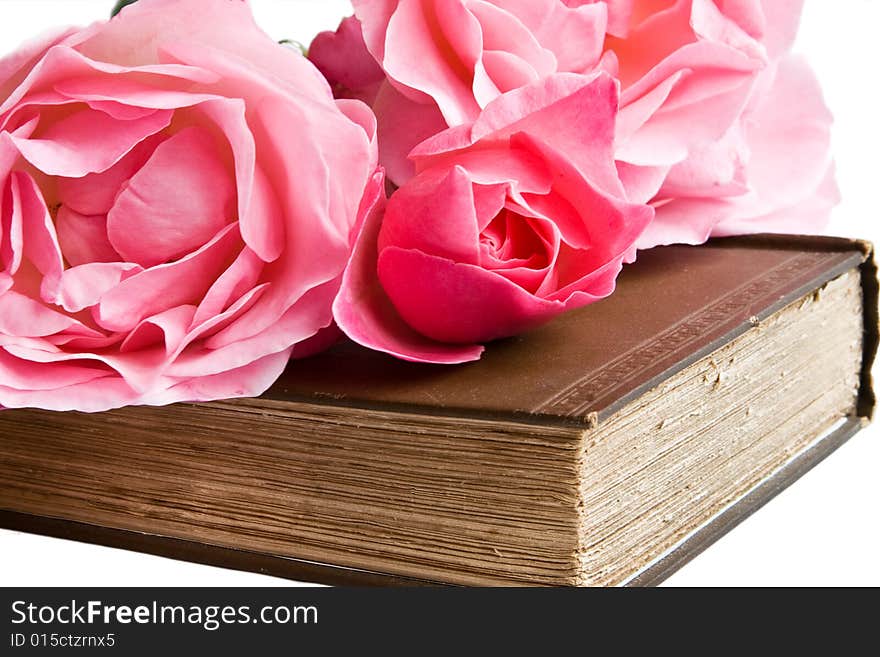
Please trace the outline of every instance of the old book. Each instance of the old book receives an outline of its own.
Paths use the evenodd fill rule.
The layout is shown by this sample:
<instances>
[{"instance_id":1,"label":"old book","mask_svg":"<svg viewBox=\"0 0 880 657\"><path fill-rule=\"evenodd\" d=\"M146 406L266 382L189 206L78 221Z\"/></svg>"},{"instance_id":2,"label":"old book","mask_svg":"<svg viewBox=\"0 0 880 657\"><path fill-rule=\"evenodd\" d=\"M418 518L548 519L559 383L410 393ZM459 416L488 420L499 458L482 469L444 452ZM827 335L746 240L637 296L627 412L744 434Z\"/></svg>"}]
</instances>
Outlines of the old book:
<instances>
[{"instance_id":1,"label":"old book","mask_svg":"<svg viewBox=\"0 0 880 657\"><path fill-rule=\"evenodd\" d=\"M701 247L664 247L645 253L623 272L615 295L526 335L492 344L481 362L457 367L413 365L344 343L320 356L292 364L283 379L263 398L161 408L132 408L96 415L25 410L0 412L0 525L222 565L332 583L444 583L470 585L608 585L657 583L845 440L871 417L874 401L869 373L877 342L877 279L869 245L837 239L759 236L715 241Z\"/></svg>"}]
</instances>

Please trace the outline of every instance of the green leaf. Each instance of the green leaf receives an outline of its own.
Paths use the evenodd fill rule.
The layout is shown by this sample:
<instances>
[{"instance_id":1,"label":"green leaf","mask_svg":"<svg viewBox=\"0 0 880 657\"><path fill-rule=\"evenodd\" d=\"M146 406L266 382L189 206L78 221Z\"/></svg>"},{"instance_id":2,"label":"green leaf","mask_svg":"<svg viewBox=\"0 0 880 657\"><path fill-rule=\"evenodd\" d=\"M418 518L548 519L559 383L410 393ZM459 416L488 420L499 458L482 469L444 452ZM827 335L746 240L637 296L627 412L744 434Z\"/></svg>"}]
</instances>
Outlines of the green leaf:
<instances>
[{"instance_id":1,"label":"green leaf","mask_svg":"<svg viewBox=\"0 0 880 657\"><path fill-rule=\"evenodd\" d=\"M124 8L129 5L133 4L138 0L119 0L113 9L111 13L111 17L115 16Z\"/></svg>"}]
</instances>

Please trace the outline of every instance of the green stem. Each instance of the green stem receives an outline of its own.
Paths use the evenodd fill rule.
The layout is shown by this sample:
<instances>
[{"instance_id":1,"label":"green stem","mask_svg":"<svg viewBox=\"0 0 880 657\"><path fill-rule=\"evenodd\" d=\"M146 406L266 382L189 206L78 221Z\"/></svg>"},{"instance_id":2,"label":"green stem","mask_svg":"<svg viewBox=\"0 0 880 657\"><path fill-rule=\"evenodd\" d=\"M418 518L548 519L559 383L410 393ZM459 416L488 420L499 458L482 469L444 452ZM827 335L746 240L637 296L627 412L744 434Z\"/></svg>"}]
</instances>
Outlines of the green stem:
<instances>
[{"instance_id":1,"label":"green stem","mask_svg":"<svg viewBox=\"0 0 880 657\"><path fill-rule=\"evenodd\" d=\"M138 0L119 0L116 4L111 13L111 17L115 16L124 8L129 5L133 4Z\"/></svg>"}]
</instances>

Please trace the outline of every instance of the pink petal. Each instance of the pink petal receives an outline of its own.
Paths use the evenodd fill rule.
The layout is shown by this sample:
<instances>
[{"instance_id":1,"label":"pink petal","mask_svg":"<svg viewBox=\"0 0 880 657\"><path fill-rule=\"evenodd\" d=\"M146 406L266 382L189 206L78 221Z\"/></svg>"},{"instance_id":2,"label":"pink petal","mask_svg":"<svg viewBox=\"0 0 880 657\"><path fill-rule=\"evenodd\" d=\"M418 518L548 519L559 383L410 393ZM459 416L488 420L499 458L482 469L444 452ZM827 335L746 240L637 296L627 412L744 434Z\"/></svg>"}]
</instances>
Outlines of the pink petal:
<instances>
[{"instance_id":1,"label":"pink petal","mask_svg":"<svg viewBox=\"0 0 880 657\"><path fill-rule=\"evenodd\" d=\"M691 147L721 138L739 117L748 101L754 79L764 63L729 47L709 42L701 42L684 46L654 68L635 85L625 90L621 98L621 122L618 134L618 158L634 164L668 166L684 159Z\"/></svg>"},{"instance_id":2,"label":"pink petal","mask_svg":"<svg viewBox=\"0 0 880 657\"><path fill-rule=\"evenodd\" d=\"M626 202L619 197L606 193L580 174L568 157L569 153L557 151L551 146L533 139L529 134L516 135L512 142L540 154L549 163L548 168L555 176L551 193L546 195L529 195L526 199L529 205L553 221L560 231L565 242L573 247L588 250L587 258L593 266L598 266L628 248L652 218L653 214L648 206Z\"/></svg>"},{"instance_id":3,"label":"pink petal","mask_svg":"<svg viewBox=\"0 0 880 657\"><path fill-rule=\"evenodd\" d=\"M14 176L7 179L0 192L0 243L0 255L8 275L15 275L21 267L24 254L23 233L23 217L18 184Z\"/></svg>"},{"instance_id":4,"label":"pink petal","mask_svg":"<svg viewBox=\"0 0 880 657\"><path fill-rule=\"evenodd\" d=\"M160 87L147 84L141 79L119 75L98 77L93 76L61 80L54 85L54 89L68 98L85 102L91 106L99 108L108 103L112 105L125 107L136 116L147 110L168 110L189 107L211 100L229 100L214 94L190 92L186 89L192 85L185 80L173 81ZM174 89L175 83L184 89ZM118 108L108 114L119 113Z\"/></svg>"},{"instance_id":5,"label":"pink petal","mask_svg":"<svg viewBox=\"0 0 880 657\"><path fill-rule=\"evenodd\" d=\"M378 248L380 252L388 246L418 250L461 262L476 264L480 261L478 244L479 238L471 180L466 170L457 166L450 170L438 170L436 175L425 174L416 178L393 195L388 205L378 240Z\"/></svg>"},{"instance_id":6,"label":"pink petal","mask_svg":"<svg viewBox=\"0 0 880 657\"><path fill-rule=\"evenodd\" d=\"M108 263L96 262L73 267L64 271L57 285L47 290L47 302L63 307L67 312L77 313L98 303L103 295L127 278L142 271L140 266L130 263Z\"/></svg>"},{"instance_id":7,"label":"pink petal","mask_svg":"<svg viewBox=\"0 0 880 657\"><path fill-rule=\"evenodd\" d=\"M381 284L403 321L419 333L439 342L466 345L518 334L543 323L565 310L565 303L544 300L535 296L503 277L477 266L458 263L419 252L392 247L381 251L378 261L378 271ZM419 286L410 285L413 280L419 280Z\"/></svg>"},{"instance_id":8,"label":"pink petal","mask_svg":"<svg viewBox=\"0 0 880 657\"><path fill-rule=\"evenodd\" d=\"M27 360L14 357L4 349L0 348L0 379L4 388L10 388L22 391L44 391L55 390L69 386L92 381L98 378L109 376L113 373L109 368L89 367L74 363L35 363Z\"/></svg>"},{"instance_id":9,"label":"pink petal","mask_svg":"<svg viewBox=\"0 0 880 657\"><path fill-rule=\"evenodd\" d=\"M192 321L193 326L198 326L227 310L230 305L236 301L256 285L264 266L264 262L249 248L245 247L228 269L221 274L204 296Z\"/></svg>"},{"instance_id":10,"label":"pink petal","mask_svg":"<svg viewBox=\"0 0 880 657\"><path fill-rule=\"evenodd\" d=\"M824 230L829 220L832 211L840 202L842 197L835 176L835 166L831 162L820 185L802 199L790 205L775 208L765 207L765 213L761 215L748 214L737 208L730 212L730 217L721 221L713 228L712 235L717 236L737 235L758 232L801 234L817 234Z\"/></svg>"},{"instance_id":11,"label":"pink petal","mask_svg":"<svg viewBox=\"0 0 880 657\"><path fill-rule=\"evenodd\" d=\"M189 127L174 135L159 145L145 165L137 172L117 198L108 216L107 233L112 246L126 261L135 262L147 268L172 260L201 247L232 219L235 187L210 134L202 127Z\"/></svg>"},{"instance_id":12,"label":"pink petal","mask_svg":"<svg viewBox=\"0 0 880 657\"><path fill-rule=\"evenodd\" d=\"M43 277L43 289L56 284L64 267L61 252L53 222L39 188L29 174L22 172L15 172L11 178L11 192L13 203L18 202L21 212L23 256L33 264Z\"/></svg>"},{"instance_id":13,"label":"pink petal","mask_svg":"<svg viewBox=\"0 0 880 657\"><path fill-rule=\"evenodd\" d=\"M47 50L75 32L76 28L56 28L48 32L40 35L23 43L9 54L0 59L0 97L5 97L11 92L11 88L27 73L37 60L45 54Z\"/></svg>"},{"instance_id":14,"label":"pink petal","mask_svg":"<svg viewBox=\"0 0 880 657\"><path fill-rule=\"evenodd\" d=\"M477 20L465 7L461 0L449 0L433 3L434 21L429 20L429 13L420 2L406 2L398 4L387 25L384 38L385 44L384 57L379 60L388 76L399 84L420 91L434 99L448 125L457 125L473 120L481 109L474 97L474 73L481 49L481 29ZM367 21L355 7L357 14L366 25Z\"/></svg>"},{"instance_id":15,"label":"pink petal","mask_svg":"<svg viewBox=\"0 0 880 657\"><path fill-rule=\"evenodd\" d=\"M138 402L138 394L122 379L116 376L109 375L82 382L48 390L38 390L30 389L20 390L0 385L0 406L8 408L38 408L53 411L101 412Z\"/></svg>"},{"instance_id":16,"label":"pink petal","mask_svg":"<svg viewBox=\"0 0 880 657\"><path fill-rule=\"evenodd\" d=\"M257 25L248 2L223 0L200 0L196 2L180 2L176 0L151 0L130 6L113 20L87 33L76 47L88 56L101 60L118 62L128 65L155 65L169 60L173 51L173 60L187 64L189 68L207 70L219 75L211 82L228 81L223 70L201 65L204 57L214 57L212 53L225 53L227 58L236 60L247 70L250 77L258 77L276 90L292 91L313 98L332 99L328 84L317 69L305 58L282 47Z\"/></svg>"},{"instance_id":17,"label":"pink petal","mask_svg":"<svg viewBox=\"0 0 880 657\"><path fill-rule=\"evenodd\" d=\"M143 118L129 121L120 121L102 112L90 109L84 109L51 125L44 131L38 131L37 136L28 139L12 138L24 158L43 173L74 178L109 169L145 138L162 130L170 124L172 111L157 111Z\"/></svg>"},{"instance_id":18,"label":"pink petal","mask_svg":"<svg viewBox=\"0 0 880 657\"><path fill-rule=\"evenodd\" d=\"M152 405L163 405L182 402L195 402L244 397L257 397L263 394L283 373L290 359L291 349L286 349L251 362L241 367L221 372L217 374L183 380L165 389L160 388L151 391L141 397L141 403Z\"/></svg>"},{"instance_id":19,"label":"pink petal","mask_svg":"<svg viewBox=\"0 0 880 657\"><path fill-rule=\"evenodd\" d=\"M370 107L361 101L352 99L340 99L335 102L337 107L347 117L353 122L361 126L372 144L376 141L378 128L376 116Z\"/></svg>"},{"instance_id":20,"label":"pink petal","mask_svg":"<svg viewBox=\"0 0 880 657\"><path fill-rule=\"evenodd\" d=\"M780 57L790 50L795 40L803 7L803 0L759 0L765 17L766 27L763 40L772 59Z\"/></svg>"},{"instance_id":21,"label":"pink petal","mask_svg":"<svg viewBox=\"0 0 880 657\"><path fill-rule=\"evenodd\" d=\"M762 198L769 204L780 206L805 198L804 189L813 190L823 180L831 159L831 143L830 128L833 118L824 101L821 86L806 61L799 56L789 56L781 61L772 87L755 113L749 117L747 124L747 139L751 154L748 170L748 179Z\"/></svg>"},{"instance_id":22,"label":"pink petal","mask_svg":"<svg viewBox=\"0 0 880 657\"><path fill-rule=\"evenodd\" d=\"M236 224L229 224L214 239L197 251L176 262L155 267L128 278L102 297L93 314L100 325L110 331L130 331L143 319L180 305L197 305L242 244Z\"/></svg>"},{"instance_id":23,"label":"pink petal","mask_svg":"<svg viewBox=\"0 0 880 657\"><path fill-rule=\"evenodd\" d=\"M721 139L692 148L686 160L672 167L660 191L661 198L692 197L706 196L714 197L743 195L748 192L748 185L746 168L750 157L750 151L739 124L735 124Z\"/></svg>"},{"instance_id":24,"label":"pink petal","mask_svg":"<svg viewBox=\"0 0 880 657\"><path fill-rule=\"evenodd\" d=\"M56 182L59 197L64 206L82 215L106 215L111 209L116 198L123 186L151 157L156 147L165 138L159 135L155 135L140 142L126 155L113 166L102 173L95 173L77 178L58 177Z\"/></svg>"},{"instance_id":25,"label":"pink petal","mask_svg":"<svg viewBox=\"0 0 880 657\"><path fill-rule=\"evenodd\" d=\"M272 262L280 256L285 242L285 228L276 191L256 160L256 147L253 136L247 122L245 102L235 99L205 101L197 108L221 128L233 152L235 171L235 185L237 189L239 226L245 243L266 262Z\"/></svg>"},{"instance_id":26,"label":"pink petal","mask_svg":"<svg viewBox=\"0 0 880 657\"><path fill-rule=\"evenodd\" d=\"M107 216L91 216L81 215L64 205L59 208L56 218L56 225L59 241L64 258L70 265L75 266L96 262L101 263L121 262L122 258L114 249L107 236Z\"/></svg>"},{"instance_id":27,"label":"pink petal","mask_svg":"<svg viewBox=\"0 0 880 657\"><path fill-rule=\"evenodd\" d=\"M506 5L502 8L490 3L475 2L468 4L468 10L479 20L482 36L482 54L485 67L485 56L489 53L501 53L521 62L519 68L521 72L530 71L522 81L528 83L557 71L556 57L540 43L536 36ZM495 98L498 93L508 91L521 85L511 86L499 85L500 80L490 77L494 93L488 95L479 93L480 87L480 70L477 66L474 84L474 94L478 102L483 106Z\"/></svg>"},{"instance_id":28,"label":"pink petal","mask_svg":"<svg viewBox=\"0 0 880 657\"><path fill-rule=\"evenodd\" d=\"M294 348L291 354L291 359L298 359L307 358L318 354L330 348L345 338L345 335L335 323L321 330L311 338L297 344Z\"/></svg>"},{"instance_id":29,"label":"pink petal","mask_svg":"<svg viewBox=\"0 0 880 657\"><path fill-rule=\"evenodd\" d=\"M383 291L377 276L377 242L385 206L382 176L378 173L373 179L364 200L361 211L366 217L344 276L341 289L333 304L333 315L339 327L353 340L369 348L385 352L407 360L436 363L460 363L478 359L484 349L479 346L462 347L435 342L417 333L402 320Z\"/></svg>"},{"instance_id":30,"label":"pink petal","mask_svg":"<svg viewBox=\"0 0 880 657\"><path fill-rule=\"evenodd\" d=\"M148 81L165 85L176 83L190 87L192 82L212 83L220 79L217 74L204 69L176 64L147 65L134 68L107 63L112 60L96 61L69 47L72 42L85 36L87 30L78 32L65 40L65 45L58 45L50 49L43 58L38 61L28 73L26 77L0 105L0 117L20 103L28 95L49 90L57 84L74 78L83 77L95 79L105 76L126 78L133 76L142 82Z\"/></svg>"},{"instance_id":31,"label":"pink petal","mask_svg":"<svg viewBox=\"0 0 880 657\"><path fill-rule=\"evenodd\" d=\"M625 199L635 203L647 203L654 199L666 179L671 167L667 166L644 166L634 165L624 161L617 161L617 167L619 176L625 190Z\"/></svg>"},{"instance_id":32,"label":"pink petal","mask_svg":"<svg viewBox=\"0 0 880 657\"><path fill-rule=\"evenodd\" d=\"M487 106L470 130L450 130L422 143L411 154L420 170L431 164L430 157L471 146L481 140L500 140L518 132L526 133L535 140L561 151L569 153L572 163L582 175L602 190L617 196L623 196L623 190L613 163L614 120L617 110L617 90L615 80L604 74L585 76L566 74L556 74L539 82L505 94Z\"/></svg>"},{"instance_id":33,"label":"pink petal","mask_svg":"<svg viewBox=\"0 0 880 657\"><path fill-rule=\"evenodd\" d=\"M120 347L122 353L138 351L159 345L163 346L167 355L174 353L184 340L191 325L196 309L193 305L182 305L162 312L145 319L133 329Z\"/></svg>"},{"instance_id":34,"label":"pink petal","mask_svg":"<svg viewBox=\"0 0 880 657\"><path fill-rule=\"evenodd\" d=\"M79 323L70 317L49 308L38 301L17 292L10 290L0 295L0 333L11 336L34 337L41 337L55 334L75 326Z\"/></svg>"},{"instance_id":35,"label":"pink petal","mask_svg":"<svg viewBox=\"0 0 880 657\"><path fill-rule=\"evenodd\" d=\"M293 304L276 322L259 333L250 336L238 342L226 344L215 340L215 335L199 343L201 333L211 333L215 326L207 325L196 328L188 337L194 344L175 359L168 369L169 376L203 376L222 372L226 369L246 364L262 357L267 354L283 351L289 354L291 346L310 339L332 322L331 303L339 288L339 281L335 280L311 289ZM242 299L225 314L227 318L218 318L217 322L225 323L229 317L234 317L235 322L247 321L247 310L243 313L238 312L240 308L246 308L247 299Z\"/></svg>"},{"instance_id":36,"label":"pink petal","mask_svg":"<svg viewBox=\"0 0 880 657\"><path fill-rule=\"evenodd\" d=\"M553 70L543 71L544 75L557 71L566 72L589 73L597 63L602 53L607 20L607 9L604 2L570 7L558 0L506 0L498 3L506 11L514 15L526 26L537 42L554 53L556 61ZM489 32L494 36L499 30L494 25L490 31L486 21L482 21L484 34ZM486 48L493 48L487 42Z\"/></svg>"},{"instance_id":37,"label":"pink petal","mask_svg":"<svg viewBox=\"0 0 880 657\"><path fill-rule=\"evenodd\" d=\"M309 47L308 57L316 66L332 85L342 87L355 93L378 84L385 78L384 72L367 50L362 34L360 22L353 15L342 20L335 32L326 31L317 35Z\"/></svg>"},{"instance_id":38,"label":"pink petal","mask_svg":"<svg viewBox=\"0 0 880 657\"><path fill-rule=\"evenodd\" d=\"M632 19L633 6L637 0L562 0L566 5L570 7L601 5L607 5L608 21L607 32L611 35L619 37L627 37Z\"/></svg>"},{"instance_id":39,"label":"pink petal","mask_svg":"<svg viewBox=\"0 0 880 657\"><path fill-rule=\"evenodd\" d=\"M445 130L448 126L438 108L432 104L422 104L412 101L386 81L379 89L373 107L378 123L379 163L386 169L388 178L396 185L401 186L415 174L415 166L408 158L409 154L419 143Z\"/></svg>"}]
</instances>

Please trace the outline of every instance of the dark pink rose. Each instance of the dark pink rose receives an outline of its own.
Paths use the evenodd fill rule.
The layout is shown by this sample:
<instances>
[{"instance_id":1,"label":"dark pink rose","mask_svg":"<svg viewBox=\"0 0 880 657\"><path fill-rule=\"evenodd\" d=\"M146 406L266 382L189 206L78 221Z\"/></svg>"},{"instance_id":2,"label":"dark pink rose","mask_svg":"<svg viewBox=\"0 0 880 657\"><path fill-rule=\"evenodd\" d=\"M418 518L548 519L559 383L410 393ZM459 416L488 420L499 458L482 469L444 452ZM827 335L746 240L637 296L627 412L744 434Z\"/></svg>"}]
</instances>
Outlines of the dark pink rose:
<instances>
[{"instance_id":1,"label":"dark pink rose","mask_svg":"<svg viewBox=\"0 0 880 657\"><path fill-rule=\"evenodd\" d=\"M306 344L332 322L331 306L348 259L361 196L376 167L373 118L366 106L355 101L334 101L326 81L306 59L276 44L255 25L247 4L238 0L141 0L110 21L58 33L30 43L0 61L0 406L98 411L127 404L160 404L260 394L279 376L295 346Z\"/></svg>"},{"instance_id":2,"label":"dark pink rose","mask_svg":"<svg viewBox=\"0 0 880 657\"><path fill-rule=\"evenodd\" d=\"M386 205L378 176L361 214L367 215L333 310L339 327L358 343L410 360L440 363L462 362L479 358L482 342L523 332L567 310L588 304L610 294L624 259L632 255L634 242L654 214L650 207L626 202L613 160L614 122L618 98L616 83L606 75L556 74L498 97L469 125L448 130L421 144L412 154L418 174L396 191Z\"/></svg>"}]
</instances>

